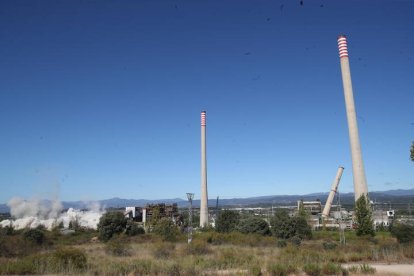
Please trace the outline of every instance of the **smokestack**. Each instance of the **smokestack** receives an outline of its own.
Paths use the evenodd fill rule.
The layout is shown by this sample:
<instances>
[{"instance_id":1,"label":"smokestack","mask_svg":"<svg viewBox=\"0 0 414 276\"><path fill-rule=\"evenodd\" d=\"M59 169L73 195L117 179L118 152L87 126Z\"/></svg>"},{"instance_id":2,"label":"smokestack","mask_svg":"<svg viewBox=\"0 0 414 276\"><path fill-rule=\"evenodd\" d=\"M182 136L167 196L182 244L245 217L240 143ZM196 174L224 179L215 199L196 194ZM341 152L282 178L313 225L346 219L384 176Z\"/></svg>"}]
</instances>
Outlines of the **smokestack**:
<instances>
[{"instance_id":1,"label":"smokestack","mask_svg":"<svg viewBox=\"0 0 414 276\"><path fill-rule=\"evenodd\" d=\"M368 195L368 191L361 149L357 122L356 117L356 112L354 102L349 62L347 44L347 38L343 35L338 36L338 45L342 76L345 100L350 142L351 149L352 163L353 175L354 189L355 201L362 195Z\"/></svg>"},{"instance_id":2,"label":"smokestack","mask_svg":"<svg viewBox=\"0 0 414 276\"><path fill-rule=\"evenodd\" d=\"M206 148L206 111L202 111L201 114L201 189L200 212L200 227L204 227L208 226L208 204L207 181L207 171Z\"/></svg>"},{"instance_id":3,"label":"smokestack","mask_svg":"<svg viewBox=\"0 0 414 276\"><path fill-rule=\"evenodd\" d=\"M327 216L328 218L329 214L333 200L337 190L344 168L343 167L339 167L335 178L332 184L331 190L328 197L322 213L322 216L326 218Z\"/></svg>"}]
</instances>

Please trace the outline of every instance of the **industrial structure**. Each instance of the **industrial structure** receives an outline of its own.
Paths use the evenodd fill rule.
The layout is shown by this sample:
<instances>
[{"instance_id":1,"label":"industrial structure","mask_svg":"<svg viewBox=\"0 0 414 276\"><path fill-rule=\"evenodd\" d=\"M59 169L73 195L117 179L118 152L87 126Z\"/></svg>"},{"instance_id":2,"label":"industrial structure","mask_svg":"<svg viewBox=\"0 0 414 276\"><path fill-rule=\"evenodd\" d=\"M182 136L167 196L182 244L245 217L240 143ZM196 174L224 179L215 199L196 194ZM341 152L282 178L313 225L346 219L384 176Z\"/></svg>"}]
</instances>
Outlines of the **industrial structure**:
<instances>
[{"instance_id":1,"label":"industrial structure","mask_svg":"<svg viewBox=\"0 0 414 276\"><path fill-rule=\"evenodd\" d=\"M158 204L148 204L144 207L126 207L124 212L124 216L135 221L141 223L145 226L147 222L150 222L156 212L159 218L169 218L177 225L181 225L183 222L183 216L179 213L177 204L168 205L164 203L160 203Z\"/></svg>"},{"instance_id":2,"label":"industrial structure","mask_svg":"<svg viewBox=\"0 0 414 276\"><path fill-rule=\"evenodd\" d=\"M352 85L348 55L347 40L343 34L338 37L338 45L341 68L346 109L347 118L351 151L353 174L355 201L363 195L368 196L368 191L367 184L360 143L359 138L359 134L356 116Z\"/></svg>"},{"instance_id":3,"label":"industrial structure","mask_svg":"<svg viewBox=\"0 0 414 276\"><path fill-rule=\"evenodd\" d=\"M209 218L208 209L208 203L207 180L207 170L206 147L206 111L202 111L201 114L201 188L200 211L200 227L204 227L208 226L208 216Z\"/></svg>"},{"instance_id":4,"label":"industrial structure","mask_svg":"<svg viewBox=\"0 0 414 276\"><path fill-rule=\"evenodd\" d=\"M340 166L338 169L337 173L332 185L331 190L328 197L322 213L322 216L325 217L325 218L329 216L329 214L332 204L334 197L337 191L338 186L343 172L344 168Z\"/></svg>"}]
</instances>

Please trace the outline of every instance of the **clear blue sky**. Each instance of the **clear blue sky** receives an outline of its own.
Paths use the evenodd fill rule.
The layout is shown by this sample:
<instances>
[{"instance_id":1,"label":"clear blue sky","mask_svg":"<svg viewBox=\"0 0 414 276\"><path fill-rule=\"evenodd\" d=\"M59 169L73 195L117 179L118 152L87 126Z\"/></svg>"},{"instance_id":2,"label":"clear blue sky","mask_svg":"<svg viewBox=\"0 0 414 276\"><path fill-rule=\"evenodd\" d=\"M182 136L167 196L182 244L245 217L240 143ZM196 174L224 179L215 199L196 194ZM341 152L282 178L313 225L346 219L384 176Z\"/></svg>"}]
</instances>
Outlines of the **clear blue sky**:
<instances>
[{"instance_id":1,"label":"clear blue sky","mask_svg":"<svg viewBox=\"0 0 414 276\"><path fill-rule=\"evenodd\" d=\"M351 68L363 156L370 191L414 188L414 163L409 160L409 148L414 136L413 88L414 84L414 1L302 1L235 1L13 1L0 1L0 188L0 203L14 197L49 197L57 195L63 200L90 200L114 197L154 199L184 197L186 192L194 192L197 199L200 195L200 110L207 110L208 176L209 196L223 198L283 194L299 194L328 191L339 164L345 167L340 192L351 192L353 188L348 134L336 37L340 34L348 35Z\"/></svg>"}]
</instances>

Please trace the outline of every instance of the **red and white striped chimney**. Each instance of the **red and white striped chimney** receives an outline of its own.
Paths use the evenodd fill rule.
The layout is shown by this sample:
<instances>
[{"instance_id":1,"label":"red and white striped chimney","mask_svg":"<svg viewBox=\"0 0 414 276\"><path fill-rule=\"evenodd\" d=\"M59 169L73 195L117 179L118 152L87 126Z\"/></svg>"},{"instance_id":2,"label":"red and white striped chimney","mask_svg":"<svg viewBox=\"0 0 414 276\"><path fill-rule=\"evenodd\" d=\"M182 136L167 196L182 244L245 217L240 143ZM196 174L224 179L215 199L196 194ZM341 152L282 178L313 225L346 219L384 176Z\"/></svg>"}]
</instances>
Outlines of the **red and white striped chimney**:
<instances>
[{"instance_id":1,"label":"red and white striped chimney","mask_svg":"<svg viewBox=\"0 0 414 276\"><path fill-rule=\"evenodd\" d=\"M348 45L346 36L340 35L338 38L338 46L341 68L346 109L347 118L351 151L353 175L355 201L358 200L361 195L368 195L367 183L365 174L364 165L362 158L362 153L360 143L358 127L356 117L356 113L354 101L351 77L348 52Z\"/></svg>"}]
</instances>

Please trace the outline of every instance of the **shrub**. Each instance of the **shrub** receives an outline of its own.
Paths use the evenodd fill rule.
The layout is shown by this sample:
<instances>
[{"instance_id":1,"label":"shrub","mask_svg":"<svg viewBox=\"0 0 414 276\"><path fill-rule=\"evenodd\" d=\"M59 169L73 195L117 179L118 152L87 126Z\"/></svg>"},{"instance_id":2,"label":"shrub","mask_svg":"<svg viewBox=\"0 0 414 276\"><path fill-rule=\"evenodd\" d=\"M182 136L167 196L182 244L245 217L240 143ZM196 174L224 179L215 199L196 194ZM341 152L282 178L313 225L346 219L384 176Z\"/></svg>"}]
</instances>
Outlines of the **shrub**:
<instances>
[{"instance_id":1,"label":"shrub","mask_svg":"<svg viewBox=\"0 0 414 276\"><path fill-rule=\"evenodd\" d=\"M338 245L334 242L328 241L324 241L323 244L323 248L326 250L332 250L336 248L337 246Z\"/></svg>"},{"instance_id":2,"label":"shrub","mask_svg":"<svg viewBox=\"0 0 414 276\"><path fill-rule=\"evenodd\" d=\"M264 220L261 218L256 217L252 217L250 218L244 219L240 221L236 227L239 232L246 234L252 234L269 235L271 234L268 223Z\"/></svg>"},{"instance_id":3,"label":"shrub","mask_svg":"<svg viewBox=\"0 0 414 276\"><path fill-rule=\"evenodd\" d=\"M211 251L206 241L198 239L194 239L189 245L188 243L186 250L188 254L199 255L207 254L211 252Z\"/></svg>"},{"instance_id":4,"label":"shrub","mask_svg":"<svg viewBox=\"0 0 414 276\"><path fill-rule=\"evenodd\" d=\"M126 226L126 219L122 213L118 212L108 212L101 216L98 226L99 236L99 238L104 241L107 241L112 238L113 235L124 231Z\"/></svg>"},{"instance_id":5,"label":"shrub","mask_svg":"<svg viewBox=\"0 0 414 276\"><path fill-rule=\"evenodd\" d=\"M359 267L360 272L363 274L375 274L376 270L376 269L367 264L361 264Z\"/></svg>"},{"instance_id":6,"label":"shrub","mask_svg":"<svg viewBox=\"0 0 414 276\"><path fill-rule=\"evenodd\" d=\"M296 267L291 264L286 264L279 263L275 264L270 264L267 269L269 274L273 276L285 276L287 275L296 273L298 270Z\"/></svg>"},{"instance_id":7,"label":"shrub","mask_svg":"<svg viewBox=\"0 0 414 276\"><path fill-rule=\"evenodd\" d=\"M45 237L44 232L39 229L30 229L24 232L24 239L35 244L41 245L44 241Z\"/></svg>"},{"instance_id":8,"label":"shrub","mask_svg":"<svg viewBox=\"0 0 414 276\"><path fill-rule=\"evenodd\" d=\"M153 232L158 235L165 241L169 241L171 242L176 241L179 234L179 230L172 220L168 218L162 218L155 224L153 228Z\"/></svg>"},{"instance_id":9,"label":"shrub","mask_svg":"<svg viewBox=\"0 0 414 276\"><path fill-rule=\"evenodd\" d=\"M286 240L278 240L277 243L277 247L282 248L287 246L287 244Z\"/></svg>"},{"instance_id":10,"label":"shrub","mask_svg":"<svg viewBox=\"0 0 414 276\"><path fill-rule=\"evenodd\" d=\"M238 213L235 211L228 210L224 210L222 211L221 211L216 221L215 227L217 232L223 232L221 233L230 232L236 230L236 227L239 222L240 217Z\"/></svg>"},{"instance_id":11,"label":"shrub","mask_svg":"<svg viewBox=\"0 0 414 276\"><path fill-rule=\"evenodd\" d=\"M296 246L300 246L301 244L302 238L301 240L300 236L295 236L291 238L291 243Z\"/></svg>"},{"instance_id":12,"label":"shrub","mask_svg":"<svg viewBox=\"0 0 414 276\"><path fill-rule=\"evenodd\" d=\"M303 266L303 271L307 273L307 275L314 276L316 276L321 275L322 271L322 270L319 264L312 263L308 263Z\"/></svg>"},{"instance_id":13,"label":"shrub","mask_svg":"<svg viewBox=\"0 0 414 276\"><path fill-rule=\"evenodd\" d=\"M292 217L289 216L286 210L282 209L277 210L274 216L271 220L270 223L272 227L272 231L274 236L278 238L287 239L291 238L298 235L301 239L310 239L312 236L312 232L310 227L307 222L306 218L300 216Z\"/></svg>"},{"instance_id":14,"label":"shrub","mask_svg":"<svg viewBox=\"0 0 414 276\"><path fill-rule=\"evenodd\" d=\"M112 239L107 243L105 247L105 251L111 255L118 256L129 256L131 255L130 248L129 244L127 244L119 239Z\"/></svg>"},{"instance_id":15,"label":"shrub","mask_svg":"<svg viewBox=\"0 0 414 276\"><path fill-rule=\"evenodd\" d=\"M72 248L60 248L53 253L53 257L55 261L56 266L61 269L56 272L69 271L83 271L87 266L87 260L86 256L84 252L78 249Z\"/></svg>"},{"instance_id":16,"label":"shrub","mask_svg":"<svg viewBox=\"0 0 414 276\"><path fill-rule=\"evenodd\" d=\"M414 241L414 226L406 224L394 224L391 229L391 234L395 237L396 237L399 243L408 243Z\"/></svg>"},{"instance_id":17,"label":"shrub","mask_svg":"<svg viewBox=\"0 0 414 276\"><path fill-rule=\"evenodd\" d=\"M145 230L136 223L132 221L128 221L126 225L126 229L125 233L129 236L134 236L136 235L145 234Z\"/></svg>"},{"instance_id":18,"label":"shrub","mask_svg":"<svg viewBox=\"0 0 414 276\"><path fill-rule=\"evenodd\" d=\"M342 274L343 270L341 266L341 265L336 264L332 263L327 263L323 265L321 270L323 275L337 275Z\"/></svg>"}]
</instances>

